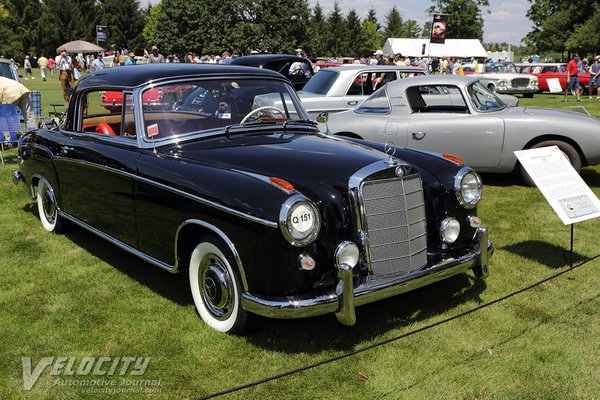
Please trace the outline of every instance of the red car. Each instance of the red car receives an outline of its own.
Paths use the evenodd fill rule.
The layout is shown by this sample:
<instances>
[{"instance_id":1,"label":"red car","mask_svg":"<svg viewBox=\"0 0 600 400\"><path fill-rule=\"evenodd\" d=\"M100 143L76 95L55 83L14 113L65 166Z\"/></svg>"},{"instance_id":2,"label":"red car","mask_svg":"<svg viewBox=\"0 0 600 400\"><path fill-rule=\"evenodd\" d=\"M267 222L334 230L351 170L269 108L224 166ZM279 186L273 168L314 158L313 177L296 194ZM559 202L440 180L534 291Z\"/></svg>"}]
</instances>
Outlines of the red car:
<instances>
[{"instance_id":1,"label":"red car","mask_svg":"<svg viewBox=\"0 0 600 400\"><path fill-rule=\"evenodd\" d=\"M547 79L554 78L558 79L562 89L564 90L566 86L567 67L567 63L527 63L523 64L514 64L520 73L525 73L534 75L538 77L538 84L540 91L549 91ZM580 84L585 87L589 87L589 80L590 76L588 72L584 74L580 73L578 76Z\"/></svg>"}]
</instances>

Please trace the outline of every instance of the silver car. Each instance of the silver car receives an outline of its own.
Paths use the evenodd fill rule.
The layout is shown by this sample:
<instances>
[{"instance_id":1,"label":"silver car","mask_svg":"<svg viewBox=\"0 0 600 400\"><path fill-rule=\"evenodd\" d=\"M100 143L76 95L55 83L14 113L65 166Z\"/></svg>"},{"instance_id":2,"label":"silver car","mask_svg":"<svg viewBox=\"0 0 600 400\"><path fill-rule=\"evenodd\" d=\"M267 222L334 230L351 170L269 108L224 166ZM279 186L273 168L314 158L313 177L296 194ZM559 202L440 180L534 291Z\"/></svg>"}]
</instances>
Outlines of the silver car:
<instances>
[{"instance_id":1,"label":"silver car","mask_svg":"<svg viewBox=\"0 0 600 400\"><path fill-rule=\"evenodd\" d=\"M513 151L518 150L556 145L567 155L577 172L584 166L600 164L600 121L593 117L573 112L539 108L509 107L475 77L463 76L432 75L393 82L378 90L354 110L331 115L328 120L328 129L331 134L379 142L391 141L400 146L453 154L478 171L503 173L510 172L519 167ZM532 183L526 173L521 171L527 184Z\"/></svg>"},{"instance_id":2,"label":"silver car","mask_svg":"<svg viewBox=\"0 0 600 400\"><path fill-rule=\"evenodd\" d=\"M390 65L372 66L360 64L351 64L338 67L331 67L319 70L304 87L298 93L311 119L315 119L319 113L324 112L334 113L353 109L375 91L391 81L399 80L406 77L419 76L427 74L425 69L414 67Z\"/></svg>"}]
</instances>

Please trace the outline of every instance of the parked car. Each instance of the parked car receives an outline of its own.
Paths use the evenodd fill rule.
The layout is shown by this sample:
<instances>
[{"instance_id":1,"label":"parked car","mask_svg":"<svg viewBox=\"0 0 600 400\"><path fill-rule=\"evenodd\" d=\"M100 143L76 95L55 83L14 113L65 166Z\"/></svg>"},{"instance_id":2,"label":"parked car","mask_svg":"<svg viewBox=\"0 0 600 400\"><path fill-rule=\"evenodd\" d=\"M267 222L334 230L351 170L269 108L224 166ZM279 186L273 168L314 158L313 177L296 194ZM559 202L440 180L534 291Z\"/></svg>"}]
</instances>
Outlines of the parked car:
<instances>
[{"instance_id":1,"label":"parked car","mask_svg":"<svg viewBox=\"0 0 600 400\"><path fill-rule=\"evenodd\" d=\"M519 72L524 73L531 74L538 77L538 85L540 91L549 91L547 79L557 78L563 91L566 87L567 65L566 63L519 63L515 65ZM578 74L579 82L584 88L589 87L589 74Z\"/></svg>"},{"instance_id":2,"label":"parked car","mask_svg":"<svg viewBox=\"0 0 600 400\"><path fill-rule=\"evenodd\" d=\"M4 58L0 58L0 76L18 81L19 81L18 67L15 62L9 59Z\"/></svg>"},{"instance_id":3,"label":"parked car","mask_svg":"<svg viewBox=\"0 0 600 400\"><path fill-rule=\"evenodd\" d=\"M67 220L167 271L188 273L193 300L201 317L210 327L223 332L241 332L251 313L276 318L301 318L333 312L344 325L355 323L355 307L411 290L468 270L485 278L493 248L476 212L483 191L480 176L453 157L377 144L358 143L320 134L288 81L273 71L227 65L152 64L129 68L116 68L93 72L81 79L72 94L64 126L29 131L19 143L19 169L12 177L36 203L44 229L57 233ZM122 92L123 104L118 112L106 109L99 100L105 90ZM163 89L163 102L170 98L171 108L157 109L143 102L146 91Z\"/></svg>"},{"instance_id":4,"label":"parked car","mask_svg":"<svg viewBox=\"0 0 600 400\"><path fill-rule=\"evenodd\" d=\"M463 65L463 71L465 75L471 75L478 76L481 82L485 84L490 90L503 94L521 94L526 98L532 98L539 90L537 77L527 73L518 73L513 62L506 62L504 63L497 63L492 65L484 64L467 64Z\"/></svg>"},{"instance_id":5,"label":"parked car","mask_svg":"<svg viewBox=\"0 0 600 400\"><path fill-rule=\"evenodd\" d=\"M301 99L309 114L310 118L314 120L320 112L326 112L333 113L353 109L377 89L389 82L407 77L423 75L428 73L422 68L391 65L387 66L371 66L360 64L348 64L340 67L329 67L320 71L299 93Z\"/></svg>"},{"instance_id":6,"label":"parked car","mask_svg":"<svg viewBox=\"0 0 600 400\"><path fill-rule=\"evenodd\" d=\"M476 170L483 172L506 173L512 171L519 166L513 151L552 145L557 145L569 158L574 168L578 171L584 166L600 164L599 120L579 113L538 108L508 107L476 77L463 76L433 75L392 82L373 94L355 110L331 115L327 126L332 134L384 143L391 140L399 146L455 154ZM522 170L523 176L527 183L532 184L527 174Z\"/></svg>"},{"instance_id":7,"label":"parked car","mask_svg":"<svg viewBox=\"0 0 600 400\"><path fill-rule=\"evenodd\" d=\"M258 67L277 71L290 80L293 86L297 90L301 90L314 74L314 71L310 60L305 58L291 55L279 54L256 54L234 58L231 64Z\"/></svg>"}]
</instances>

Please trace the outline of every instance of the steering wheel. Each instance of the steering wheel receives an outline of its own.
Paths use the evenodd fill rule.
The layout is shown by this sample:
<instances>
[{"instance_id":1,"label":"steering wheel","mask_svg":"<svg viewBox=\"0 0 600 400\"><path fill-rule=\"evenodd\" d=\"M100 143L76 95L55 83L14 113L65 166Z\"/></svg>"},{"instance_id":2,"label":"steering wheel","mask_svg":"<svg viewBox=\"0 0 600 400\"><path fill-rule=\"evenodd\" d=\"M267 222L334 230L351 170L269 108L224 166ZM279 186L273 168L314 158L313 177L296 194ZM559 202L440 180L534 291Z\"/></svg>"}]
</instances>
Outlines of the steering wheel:
<instances>
[{"instance_id":1,"label":"steering wheel","mask_svg":"<svg viewBox=\"0 0 600 400\"><path fill-rule=\"evenodd\" d=\"M279 114L285 117L285 112L282 110L276 107L272 106L262 106L251 111L241 120L240 125L241 125L247 122L254 115L269 109L275 111Z\"/></svg>"}]
</instances>

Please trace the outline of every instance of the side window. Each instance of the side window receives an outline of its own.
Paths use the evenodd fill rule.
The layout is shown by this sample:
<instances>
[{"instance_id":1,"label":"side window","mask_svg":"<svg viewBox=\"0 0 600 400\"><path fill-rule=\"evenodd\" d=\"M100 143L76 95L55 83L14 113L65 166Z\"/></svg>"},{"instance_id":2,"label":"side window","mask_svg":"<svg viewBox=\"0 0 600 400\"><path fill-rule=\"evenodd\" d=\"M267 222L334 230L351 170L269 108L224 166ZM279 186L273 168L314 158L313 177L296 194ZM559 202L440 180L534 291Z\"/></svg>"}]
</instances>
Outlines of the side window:
<instances>
[{"instance_id":1,"label":"side window","mask_svg":"<svg viewBox=\"0 0 600 400\"><path fill-rule=\"evenodd\" d=\"M93 90L85 93L79 103L81 119L79 131L95 133L100 135L117 136L125 136L122 130L124 110L123 105L126 100L130 103L125 109L130 108L130 120L133 121L133 107L130 94L128 100L124 99L124 92L117 90L105 91L107 90ZM135 127L133 133L135 136Z\"/></svg>"},{"instance_id":2,"label":"side window","mask_svg":"<svg viewBox=\"0 0 600 400\"><path fill-rule=\"evenodd\" d=\"M373 92L372 83L371 76L370 78L371 73L361 73L356 76L352 82L351 86L345 95L368 95Z\"/></svg>"},{"instance_id":3,"label":"side window","mask_svg":"<svg viewBox=\"0 0 600 400\"><path fill-rule=\"evenodd\" d=\"M457 87L449 85L438 85L434 86L426 85L411 87L407 89L407 97L413 113L429 113L433 112L440 113L464 113L468 112L468 108L461 92Z\"/></svg>"},{"instance_id":4,"label":"side window","mask_svg":"<svg viewBox=\"0 0 600 400\"><path fill-rule=\"evenodd\" d=\"M368 113L385 114L389 113L391 109L385 88L377 91L363 102L356 110L356 112L361 113Z\"/></svg>"}]
</instances>

